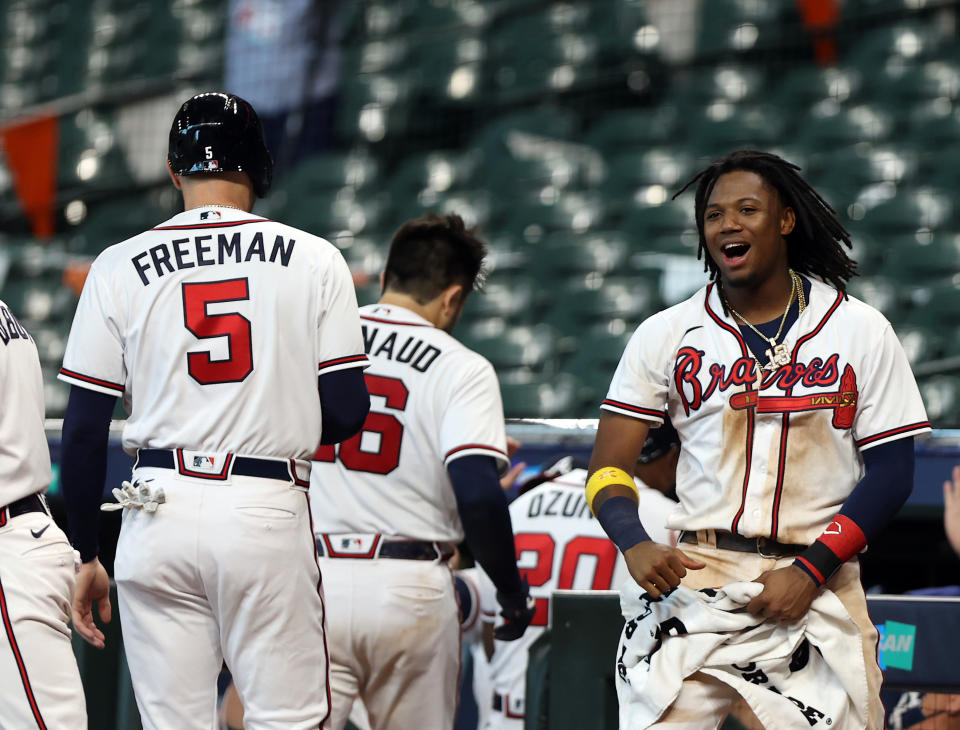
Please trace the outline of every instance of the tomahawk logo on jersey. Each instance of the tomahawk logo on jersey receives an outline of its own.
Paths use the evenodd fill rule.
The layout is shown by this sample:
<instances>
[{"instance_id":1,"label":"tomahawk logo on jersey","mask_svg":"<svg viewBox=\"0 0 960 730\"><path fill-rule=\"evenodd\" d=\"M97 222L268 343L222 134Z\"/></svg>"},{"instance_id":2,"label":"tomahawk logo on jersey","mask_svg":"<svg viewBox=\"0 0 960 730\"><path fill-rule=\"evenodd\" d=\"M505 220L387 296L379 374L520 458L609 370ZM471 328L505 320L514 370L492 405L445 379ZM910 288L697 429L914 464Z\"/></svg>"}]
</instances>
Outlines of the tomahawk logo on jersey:
<instances>
[{"instance_id":1,"label":"tomahawk logo on jersey","mask_svg":"<svg viewBox=\"0 0 960 730\"><path fill-rule=\"evenodd\" d=\"M930 431L923 404L903 350L889 323L875 309L812 278L809 304L782 339L791 357L787 364L758 376L756 364L732 316L725 314L714 285L643 322L629 342L602 407L616 413L660 422L669 401L669 415L684 443L676 476L682 507L667 525L682 530L716 529L793 544L811 544L831 520L863 474L857 452L885 442ZM743 442L746 449L722 449L720 443Z\"/></svg>"},{"instance_id":2,"label":"tomahawk logo on jersey","mask_svg":"<svg viewBox=\"0 0 960 730\"><path fill-rule=\"evenodd\" d=\"M417 314L400 307L378 304L360 308L364 342L371 365L365 376L371 399L371 410L361 433L336 447L320 447L312 473L314 525L318 533L367 533L418 540L460 542L463 536L455 498L446 469L451 460L472 454L494 457L504 469L508 464L500 390L491 364Z\"/></svg>"},{"instance_id":3,"label":"tomahawk logo on jersey","mask_svg":"<svg viewBox=\"0 0 960 730\"><path fill-rule=\"evenodd\" d=\"M328 242L285 225L225 206L206 206L186 211L151 230L104 250L93 264L82 293L59 377L66 382L112 395L123 395L129 414L122 440L128 452L138 447L166 449L187 446L203 453L235 452L270 457L310 459L320 440L321 418L317 374L368 364L363 351L352 278L340 253Z\"/></svg>"}]
</instances>

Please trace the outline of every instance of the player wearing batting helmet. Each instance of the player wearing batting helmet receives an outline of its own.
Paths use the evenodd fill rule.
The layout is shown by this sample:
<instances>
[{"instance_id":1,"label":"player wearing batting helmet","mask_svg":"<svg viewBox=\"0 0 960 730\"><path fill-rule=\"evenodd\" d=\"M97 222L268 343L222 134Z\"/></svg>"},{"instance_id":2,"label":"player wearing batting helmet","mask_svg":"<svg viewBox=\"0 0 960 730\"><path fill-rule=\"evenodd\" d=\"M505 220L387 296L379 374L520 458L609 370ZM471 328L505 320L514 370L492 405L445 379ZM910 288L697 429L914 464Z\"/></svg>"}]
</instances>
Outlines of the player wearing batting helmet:
<instances>
[{"instance_id":1,"label":"player wearing batting helmet","mask_svg":"<svg viewBox=\"0 0 960 730\"><path fill-rule=\"evenodd\" d=\"M367 365L352 278L340 253L323 239L250 213L255 199L270 190L272 164L255 111L241 98L225 93L204 93L184 102L170 130L168 163L173 184L183 193L184 212L102 252L93 263L79 302L59 377L72 386L63 427L62 476L73 541L83 558L73 610L74 627L87 641L102 648L105 638L92 619L94 601L103 620L110 620L109 579L98 559L98 508L104 483L108 426L118 396L129 413L122 436L123 448L135 458L132 475L105 508L124 510L115 567L125 652L144 729L207 730L215 724L216 681L224 659L232 670L250 728L321 727L330 713L323 597L307 500L311 457L320 443L337 443L359 431L370 404L361 370Z\"/></svg>"},{"instance_id":2,"label":"player wearing batting helmet","mask_svg":"<svg viewBox=\"0 0 960 730\"><path fill-rule=\"evenodd\" d=\"M628 344L606 397L591 462L587 497L601 524L623 553L632 577L654 600L679 585L696 589L752 580L764 586L745 608L761 620L790 622L802 618L820 591L832 590L861 631L863 666L851 669L870 690L867 728L882 728L881 675L875 656L877 633L867 613L857 556L895 514L913 487L913 438L931 429L904 353L888 321L878 311L846 294L846 283L857 269L843 249L850 239L827 203L798 175L798 168L773 154L746 150L718 159L696 176L695 216L710 283L689 299L643 321ZM682 440L676 479L680 506L667 525L683 532L677 548L650 541L637 517L633 467L648 430L659 426L668 412ZM654 727L704 727L716 724L736 698L729 686L700 672L690 677ZM785 715L805 711L784 700Z\"/></svg>"}]
</instances>

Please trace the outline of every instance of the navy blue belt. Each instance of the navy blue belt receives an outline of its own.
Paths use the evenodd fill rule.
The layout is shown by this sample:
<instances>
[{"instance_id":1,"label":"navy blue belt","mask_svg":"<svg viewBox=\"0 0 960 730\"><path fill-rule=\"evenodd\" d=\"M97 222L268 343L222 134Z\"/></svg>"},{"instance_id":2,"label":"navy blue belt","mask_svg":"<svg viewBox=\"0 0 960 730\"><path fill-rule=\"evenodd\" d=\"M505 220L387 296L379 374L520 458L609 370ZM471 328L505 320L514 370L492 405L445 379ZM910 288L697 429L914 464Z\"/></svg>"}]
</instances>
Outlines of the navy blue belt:
<instances>
[{"instance_id":1,"label":"navy blue belt","mask_svg":"<svg viewBox=\"0 0 960 730\"><path fill-rule=\"evenodd\" d=\"M134 468L143 467L160 468L176 470L185 475L194 477L224 480L229 474L291 481L291 465L286 461L227 455L222 472L214 474L198 471L188 464L182 463L182 450L139 449Z\"/></svg>"},{"instance_id":2,"label":"navy blue belt","mask_svg":"<svg viewBox=\"0 0 960 730\"><path fill-rule=\"evenodd\" d=\"M367 559L380 558L415 560L448 560L453 554L453 547L452 543L422 541L400 540L383 540L378 534L369 551L361 553L351 552L339 552L325 544L327 536L321 535L316 541L318 554L322 557L333 558Z\"/></svg>"},{"instance_id":3,"label":"navy blue belt","mask_svg":"<svg viewBox=\"0 0 960 730\"><path fill-rule=\"evenodd\" d=\"M15 501L4 507L0 508L0 527L4 526L8 520L18 516L32 512L39 512L48 513L42 498L39 494L33 494Z\"/></svg>"}]
</instances>

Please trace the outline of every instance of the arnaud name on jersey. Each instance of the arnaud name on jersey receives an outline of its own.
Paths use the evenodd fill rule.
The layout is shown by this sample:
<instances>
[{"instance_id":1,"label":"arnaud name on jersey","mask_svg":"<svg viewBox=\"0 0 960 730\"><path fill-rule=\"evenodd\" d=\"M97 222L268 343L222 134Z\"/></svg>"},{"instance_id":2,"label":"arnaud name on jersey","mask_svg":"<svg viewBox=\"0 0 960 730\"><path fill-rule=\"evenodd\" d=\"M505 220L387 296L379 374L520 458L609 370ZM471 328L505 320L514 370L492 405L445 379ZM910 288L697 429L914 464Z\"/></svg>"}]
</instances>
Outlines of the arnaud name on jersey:
<instances>
[{"instance_id":1,"label":"arnaud name on jersey","mask_svg":"<svg viewBox=\"0 0 960 730\"><path fill-rule=\"evenodd\" d=\"M0 342L6 346L11 340L18 339L29 340L30 336L16 318L6 306L0 306Z\"/></svg>"},{"instance_id":2,"label":"arnaud name on jersey","mask_svg":"<svg viewBox=\"0 0 960 730\"><path fill-rule=\"evenodd\" d=\"M423 373L432 365L441 353L440 349L433 345L427 345L421 340L413 336L406 336L403 340L398 342L398 336L396 332L390 332L384 337L380 337L381 331L375 327L370 327L365 323L361 323L365 350L367 354L373 357L384 358L407 364L419 372Z\"/></svg>"},{"instance_id":3,"label":"arnaud name on jersey","mask_svg":"<svg viewBox=\"0 0 960 730\"><path fill-rule=\"evenodd\" d=\"M152 283L148 276L161 277L176 270L193 268L197 266L210 266L232 262L236 263L256 261L261 262L280 263L284 268L289 265L296 241L277 235L268 255L264 241L263 233L258 231L252 234L238 231L229 235L221 233L216 235L216 241L211 233L176 239L154 246L133 256L131 261L145 287Z\"/></svg>"}]
</instances>

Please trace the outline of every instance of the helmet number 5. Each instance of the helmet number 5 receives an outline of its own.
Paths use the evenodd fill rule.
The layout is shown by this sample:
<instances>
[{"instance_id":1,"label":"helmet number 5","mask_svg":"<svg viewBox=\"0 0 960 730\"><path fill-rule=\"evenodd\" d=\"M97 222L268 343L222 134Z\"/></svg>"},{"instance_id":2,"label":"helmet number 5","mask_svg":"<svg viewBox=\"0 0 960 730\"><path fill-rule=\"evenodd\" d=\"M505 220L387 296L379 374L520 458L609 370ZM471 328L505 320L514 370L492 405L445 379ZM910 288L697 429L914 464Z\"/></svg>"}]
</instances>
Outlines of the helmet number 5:
<instances>
[{"instance_id":1,"label":"helmet number 5","mask_svg":"<svg viewBox=\"0 0 960 730\"><path fill-rule=\"evenodd\" d=\"M210 314L207 306L217 303L249 300L249 286L246 278L210 282L182 283L182 290L185 327L199 339L227 337L229 357L221 360L213 360L209 351L187 352L187 370L192 378L203 385L243 381L253 370L253 362L250 321L237 312Z\"/></svg>"},{"instance_id":2,"label":"helmet number 5","mask_svg":"<svg viewBox=\"0 0 960 730\"><path fill-rule=\"evenodd\" d=\"M213 155L212 146L205 146L204 150L205 152L205 159L209 160L213 159Z\"/></svg>"}]
</instances>

